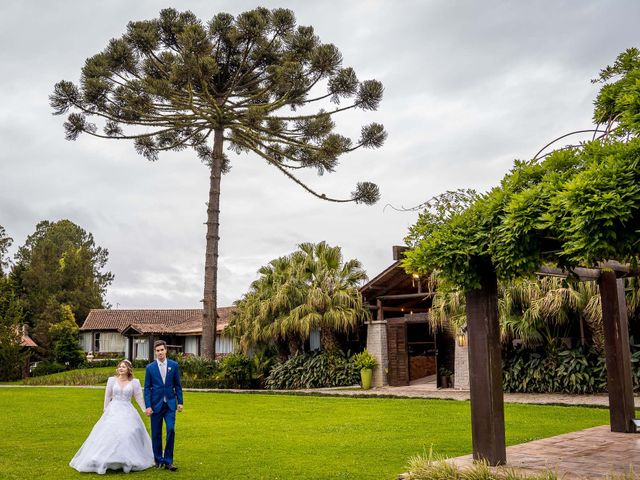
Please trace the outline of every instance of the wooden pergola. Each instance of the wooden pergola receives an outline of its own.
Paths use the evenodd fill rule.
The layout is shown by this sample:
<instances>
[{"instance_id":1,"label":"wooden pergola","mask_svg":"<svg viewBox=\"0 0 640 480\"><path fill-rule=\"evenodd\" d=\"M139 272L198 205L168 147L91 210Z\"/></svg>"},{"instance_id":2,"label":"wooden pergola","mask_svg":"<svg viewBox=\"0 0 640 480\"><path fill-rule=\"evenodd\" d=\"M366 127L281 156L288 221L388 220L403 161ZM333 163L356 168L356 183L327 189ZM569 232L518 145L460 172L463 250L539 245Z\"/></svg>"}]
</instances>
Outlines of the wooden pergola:
<instances>
[{"instance_id":1,"label":"wooden pergola","mask_svg":"<svg viewBox=\"0 0 640 480\"><path fill-rule=\"evenodd\" d=\"M488 263L480 272L480 289L466 291L467 319L473 454L474 460L486 460L491 465L506 464L506 454L500 337L498 318L497 278L492 266ZM627 313L624 289L624 277L638 276L638 271L615 262L606 262L595 268L577 268L570 272L548 267L541 267L538 273L542 275L566 277L570 275L577 277L580 281L597 281L599 286L602 306L611 432L636 433L633 387Z\"/></svg>"}]
</instances>

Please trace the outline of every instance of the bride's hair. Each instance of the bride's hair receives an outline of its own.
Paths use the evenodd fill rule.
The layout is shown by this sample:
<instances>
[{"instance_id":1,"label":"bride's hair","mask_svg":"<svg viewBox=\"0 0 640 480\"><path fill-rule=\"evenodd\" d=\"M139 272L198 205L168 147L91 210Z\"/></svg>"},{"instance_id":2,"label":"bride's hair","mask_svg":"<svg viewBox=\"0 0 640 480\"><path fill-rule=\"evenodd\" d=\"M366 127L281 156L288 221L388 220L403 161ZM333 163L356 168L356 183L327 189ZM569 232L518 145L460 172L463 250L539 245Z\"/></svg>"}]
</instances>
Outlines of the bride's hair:
<instances>
[{"instance_id":1,"label":"bride's hair","mask_svg":"<svg viewBox=\"0 0 640 480\"><path fill-rule=\"evenodd\" d=\"M133 379L133 368L132 364L129 360L125 359L121 361L117 364L116 371L116 377L119 375L118 370L119 366L123 364L127 367L127 371L128 379L131 380Z\"/></svg>"}]
</instances>

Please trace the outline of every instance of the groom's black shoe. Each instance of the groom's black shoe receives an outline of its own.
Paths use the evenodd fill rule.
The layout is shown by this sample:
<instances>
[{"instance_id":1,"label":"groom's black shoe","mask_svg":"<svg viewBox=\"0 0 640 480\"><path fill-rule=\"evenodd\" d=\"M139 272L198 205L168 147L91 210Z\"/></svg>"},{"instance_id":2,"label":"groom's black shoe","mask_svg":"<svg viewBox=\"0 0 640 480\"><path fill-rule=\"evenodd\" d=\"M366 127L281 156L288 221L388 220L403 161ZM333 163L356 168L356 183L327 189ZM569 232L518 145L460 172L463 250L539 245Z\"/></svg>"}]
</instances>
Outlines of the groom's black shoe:
<instances>
[{"instance_id":1,"label":"groom's black shoe","mask_svg":"<svg viewBox=\"0 0 640 480\"><path fill-rule=\"evenodd\" d=\"M178 467L173 464L166 464L165 467L168 470L172 472L177 471Z\"/></svg>"}]
</instances>

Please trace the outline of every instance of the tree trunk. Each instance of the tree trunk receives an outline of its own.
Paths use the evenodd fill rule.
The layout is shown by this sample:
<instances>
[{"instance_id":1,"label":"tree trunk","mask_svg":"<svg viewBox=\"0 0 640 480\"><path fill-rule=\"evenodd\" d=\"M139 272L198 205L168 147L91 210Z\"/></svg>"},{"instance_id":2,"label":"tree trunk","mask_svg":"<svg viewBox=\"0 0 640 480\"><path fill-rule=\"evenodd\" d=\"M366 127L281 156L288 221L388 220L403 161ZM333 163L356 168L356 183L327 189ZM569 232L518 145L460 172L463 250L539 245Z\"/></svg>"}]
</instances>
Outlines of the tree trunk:
<instances>
[{"instance_id":1,"label":"tree trunk","mask_svg":"<svg viewBox=\"0 0 640 480\"><path fill-rule=\"evenodd\" d=\"M320 330L320 337L321 347L323 351L328 352L336 352L340 350L340 346L338 340L334 331L329 327L324 326Z\"/></svg>"},{"instance_id":2,"label":"tree trunk","mask_svg":"<svg viewBox=\"0 0 640 480\"><path fill-rule=\"evenodd\" d=\"M210 182L209 199L207 207L207 224L203 308L202 355L210 359L215 359L215 340L217 324L217 280L219 233L220 195L220 189L223 155L223 129L216 129L214 133L214 142L210 172Z\"/></svg>"},{"instance_id":3,"label":"tree trunk","mask_svg":"<svg viewBox=\"0 0 640 480\"><path fill-rule=\"evenodd\" d=\"M290 355L292 356L302 352L303 350L303 342L297 335L293 334L292 334L288 339Z\"/></svg>"}]
</instances>

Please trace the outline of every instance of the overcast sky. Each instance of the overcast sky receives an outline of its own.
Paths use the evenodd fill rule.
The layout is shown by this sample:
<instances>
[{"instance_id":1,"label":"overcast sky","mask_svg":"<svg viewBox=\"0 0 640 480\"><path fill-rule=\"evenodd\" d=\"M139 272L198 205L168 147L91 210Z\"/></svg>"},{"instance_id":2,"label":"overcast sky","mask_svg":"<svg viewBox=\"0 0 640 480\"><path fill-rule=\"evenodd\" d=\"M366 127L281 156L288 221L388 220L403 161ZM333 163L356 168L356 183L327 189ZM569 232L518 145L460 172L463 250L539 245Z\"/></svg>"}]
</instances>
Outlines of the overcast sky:
<instances>
[{"instance_id":1,"label":"overcast sky","mask_svg":"<svg viewBox=\"0 0 640 480\"><path fill-rule=\"evenodd\" d=\"M64 140L63 118L53 116L47 100L55 83L63 79L77 82L84 60L105 48L110 38L122 36L128 21L156 18L161 8L189 9L205 22L218 12L238 13L259 6L292 8L300 25L312 25L323 43L333 43L343 52L344 66L353 66L360 79L376 78L385 85L384 98L377 112L345 114L336 121L343 132L358 132L362 123L382 122L390 135L384 147L345 155L335 173L319 177L312 171L304 176L316 190L332 196L348 196L358 180L378 183L383 198L374 206L334 204L315 199L256 157L231 155L232 169L222 180L218 306L229 305L246 291L260 265L293 251L298 243L325 241L342 247L345 258L359 258L372 278L392 262L391 246L400 243L418 214L385 208L385 204L410 207L450 189L469 188L485 191L498 183L516 158L529 159L543 144L566 132L591 126L591 105L598 86L589 81L622 50L639 44L640 1L600 1L393 0L381 1L175 1L9 0L0 1L0 223L14 240L13 254L41 220L69 219L93 234L97 244L109 250L108 269L116 275L106 297L114 308L199 308L202 295L208 172L191 151L163 155L153 164L136 154L130 143L81 137L75 143Z\"/></svg>"}]
</instances>

